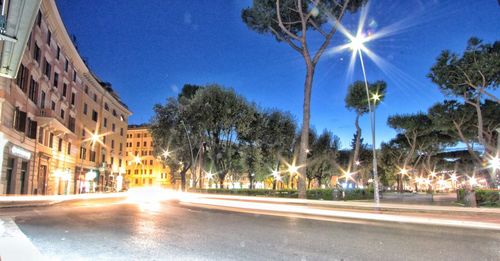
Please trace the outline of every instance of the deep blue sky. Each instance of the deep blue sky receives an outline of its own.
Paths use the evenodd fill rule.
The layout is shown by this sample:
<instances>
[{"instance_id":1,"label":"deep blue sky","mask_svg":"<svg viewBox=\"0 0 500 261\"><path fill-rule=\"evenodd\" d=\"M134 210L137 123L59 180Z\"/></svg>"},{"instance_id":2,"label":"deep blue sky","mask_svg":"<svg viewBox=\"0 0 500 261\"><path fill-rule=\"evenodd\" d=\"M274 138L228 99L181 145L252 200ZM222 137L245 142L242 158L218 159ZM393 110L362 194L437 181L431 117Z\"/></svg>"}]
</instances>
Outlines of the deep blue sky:
<instances>
[{"instance_id":1,"label":"deep blue sky","mask_svg":"<svg viewBox=\"0 0 500 261\"><path fill-rule=\"evenodd\" d=\"M273 107L292 112L300 124L302 117L302 108L304 73L303 60L287 44L277 42L271 35L261 35L249 30L241 20L241 9L251 4L251 0L194 0L190 1L172 0L58 0L57 4L69 33L76 35L79 51L88 61L91 68L104 80L110 82L134 114L128 121L132 124L148 122L152 115L153 103L163 103L168 96L175 96L184 83L200 84L217 83L230 87L262 107ZM385 27L396 24L397 33L367 44L372 51L387 61L389 65L379 69L373 62L367 61L367 73L369 80L384 80L388 82L388 91L385 101L377 110L377 140L387 141L396 133L385 124L390 114L424 111L434 103L445 98L425 76L443 48L462 52L469 37L476 36L490 42L500 39L500 8L497 0L410 0L400 1L386 0L380 1L370 0L367 22L375 21L377 26L372 28L376 32ZM327 127L341 138L343 146L348 146L354 132L354 114L344 108L344 99L348 83L362 77L358 62L351 78L346 77L349 53L343 53L323 57L316 71L312 99L312 125L319 131ZM343 22L350 30L356 27L359 15L348 15ZM330 46L346 43L345 37L338 33ZM369 117L363 117L362 122L365 136L369 131Z\"/></svg>"}]
</instances>

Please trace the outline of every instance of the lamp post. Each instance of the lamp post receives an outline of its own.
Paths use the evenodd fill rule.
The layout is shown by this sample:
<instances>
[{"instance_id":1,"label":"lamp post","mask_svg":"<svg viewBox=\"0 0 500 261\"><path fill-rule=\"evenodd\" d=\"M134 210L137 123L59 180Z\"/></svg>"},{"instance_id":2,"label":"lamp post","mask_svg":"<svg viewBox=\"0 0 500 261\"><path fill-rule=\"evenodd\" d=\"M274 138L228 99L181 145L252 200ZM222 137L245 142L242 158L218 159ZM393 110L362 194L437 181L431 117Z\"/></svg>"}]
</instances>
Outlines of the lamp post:
<instances>
[{"instance_id":1,"label":"lamp post","mask_svg":"<svg viewBox=\"0 0 500 261\"><path fill-rule=\"evenodd\" d=\"M370 97L370 95L364 62L362 52L365 49L364 44L367 41L359 30L356 36L349 36L351 41L349 45L350 49L353 51L353 55L357 55L359 57L363 75L365 85L365 89L367 97L368 106L370 117L371 127L372 149L373 158L372 161L373 170L374 198L377 207L380 201L379 190L379 182L377 168L376 148L375 129L375 115L374 108L372 110L372 105L371 100L374 99L373 107L375 108L376 101L380 99L380 95L376 94L377 96Z\"/></svg>"}]
</instances>

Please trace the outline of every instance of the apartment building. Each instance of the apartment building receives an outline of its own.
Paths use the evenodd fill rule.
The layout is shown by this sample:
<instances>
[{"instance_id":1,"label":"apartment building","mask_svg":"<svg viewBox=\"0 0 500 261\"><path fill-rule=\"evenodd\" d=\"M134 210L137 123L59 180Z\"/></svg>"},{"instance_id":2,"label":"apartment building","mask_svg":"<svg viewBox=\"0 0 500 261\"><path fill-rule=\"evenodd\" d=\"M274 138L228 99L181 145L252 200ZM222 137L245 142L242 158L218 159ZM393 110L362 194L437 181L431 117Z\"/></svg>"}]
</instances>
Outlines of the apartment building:
<instances>
[{"instance_id":1,"label":"apartment building","mask_svg":"<svg viewBox=\"0 0 500 261\"><path fill-rule=\"evenodd\" d=\"M127 160L128 161L126 170L125 185L130 188L136 187L151 186L171 187L171 177L169 168L165 165L161 159L154 156L154 146L152 137L148 125L129 125L127 133L127 139L126 148L128 157Z\"/></svg>"},{"instance_id":2,"label":"apartment building","mask_svg":"<svg viewBox=\"0 0 500 261\"><path fill-rule=\"evenodd\" d=\"M0 194L67 194L122 189L121 179L125 172L125 147L128 117L132 114L112 88L111 84L104 82L91 72L79 54L61 19L54 0L42 0L20 59L19 68L14 78L0 77L0 154L3 158L0 164Z\"/></svg>"}]
</instances>

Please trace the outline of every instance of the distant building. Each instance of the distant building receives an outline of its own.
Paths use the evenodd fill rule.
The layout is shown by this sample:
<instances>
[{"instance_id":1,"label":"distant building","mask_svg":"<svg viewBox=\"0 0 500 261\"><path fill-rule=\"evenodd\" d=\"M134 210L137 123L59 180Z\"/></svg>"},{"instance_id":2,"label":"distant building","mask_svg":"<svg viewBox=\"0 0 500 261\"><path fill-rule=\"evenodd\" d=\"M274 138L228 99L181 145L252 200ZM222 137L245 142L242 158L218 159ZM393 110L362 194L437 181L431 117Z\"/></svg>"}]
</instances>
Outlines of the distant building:
<instances>
[{"instance_id":1,"label":"distant building","mask_svg":"<svg viewBox=\"0 0 500 261\"><path fill-rule=\"evenodd\" d=\"M171 187L171 176L169 168L159 158L155 157L153 141L148 125L129 125L127 133L127 141L126 145L127 155L127 163L125 180L125 184L128 188L148 186L152 186Z\"/></svg>"},{"instance_id":2,"label":"distant building","mask_svg":"<svg viewBox=\"0 0 500 261\"><path fill-rule=\"evenodd\" d=\"M5 59L18 59L17 63L9 60L9 64L19 64L17 71L1 71L0 82L0 154L3 160L0 161L0 194L65 194L112 190L121 190L121 178L125 173L125 147L128 117L132 114L108 83L102 81L91 72L79 54L66 30L58 11L54 0L42 0L35 12L18 12L9 14L31 17L9 17L8 21L24 21L22 26L26 26L25 22L30 21L30 29L24 42L22 56L7 56L3 49L0 57L3 66ZM4 3L9 2L11 7L37 1L20 1L1 1Z\"/></svg>"}]
</instances>

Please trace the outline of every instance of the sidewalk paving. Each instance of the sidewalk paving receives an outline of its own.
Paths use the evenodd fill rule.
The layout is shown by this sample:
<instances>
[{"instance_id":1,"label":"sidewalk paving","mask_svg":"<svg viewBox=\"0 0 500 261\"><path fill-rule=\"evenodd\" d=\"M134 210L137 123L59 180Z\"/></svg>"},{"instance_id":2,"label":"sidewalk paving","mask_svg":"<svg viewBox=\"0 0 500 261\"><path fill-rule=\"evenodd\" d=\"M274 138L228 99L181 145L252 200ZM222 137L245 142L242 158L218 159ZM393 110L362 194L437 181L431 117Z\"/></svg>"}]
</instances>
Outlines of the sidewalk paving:
<instances>
[{"instance_id":1,"label":"sidewalk paving","mask_svg":"<svg viewBox=\"0 0 500 261\"><path fill-rule=\"evenodd\" d=\"M3 217L0 220L0 260L3 261L35 260L39 261L47 260L33 244L30 240L19 228L12 219Z\"/></svg>"}]
</instances>

